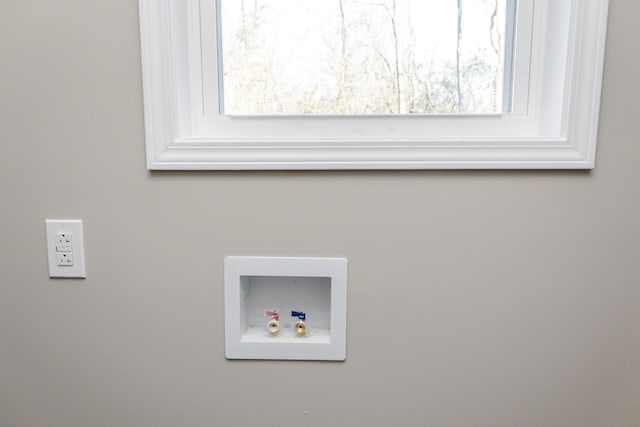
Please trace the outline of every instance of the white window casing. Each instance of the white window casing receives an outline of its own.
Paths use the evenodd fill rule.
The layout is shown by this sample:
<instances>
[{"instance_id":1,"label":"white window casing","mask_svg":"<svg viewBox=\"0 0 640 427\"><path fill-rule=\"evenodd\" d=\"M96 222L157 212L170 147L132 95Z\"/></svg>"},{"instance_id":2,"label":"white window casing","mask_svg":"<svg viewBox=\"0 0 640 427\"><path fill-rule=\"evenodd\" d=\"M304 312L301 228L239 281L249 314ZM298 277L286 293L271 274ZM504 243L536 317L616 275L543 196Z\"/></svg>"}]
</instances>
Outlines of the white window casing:
<instances>
[{"instance_id":1,"label":"white window casing","mask_svg":"<svg viewBox=\"0 0 640 427\"><path fill-rule=\"evenodd\" d=\"M608 0L517 0L513 68L512 109L511 113L483 115L273 116L229 116L220 114L218 44L216 0L139 0L147 160L149 170L419 169L589 169L594 167L605 46Z\"/></svg>"}]
</instances>

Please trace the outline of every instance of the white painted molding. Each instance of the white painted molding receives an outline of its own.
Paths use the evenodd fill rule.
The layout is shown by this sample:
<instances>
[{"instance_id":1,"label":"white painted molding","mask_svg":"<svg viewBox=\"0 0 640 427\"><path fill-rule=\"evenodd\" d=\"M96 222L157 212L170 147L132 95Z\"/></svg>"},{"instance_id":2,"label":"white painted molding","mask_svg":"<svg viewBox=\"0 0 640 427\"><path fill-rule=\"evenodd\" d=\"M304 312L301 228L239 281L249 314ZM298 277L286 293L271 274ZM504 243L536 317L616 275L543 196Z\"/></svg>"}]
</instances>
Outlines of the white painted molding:
<instances>
[{"instance_id":1,"label":"white painted molding","mask_svg":"<svg viewBox=\"0 0 640 427\"><path fill-rule=\"evenodd\" d=\"M353 132L333 132L325 136L317 133L334 128L335 118L318 118L306 135L287 133L287 120L280 117L267 124L269 119L252 122L206 117L198 112L205 111L192 90L202 90L202 64L211 62L202 46L188 33L202 20L197 17L198 12L211 5L212 0L139 0L147 157L147 167L152 170L391 169L589 169L594 167L605 47L608 0L527 0L535 3L537 24L533 26L542 34L531 54L538 62L532 66L532 86L542 89L532 99L527 117L457 117L417 118L406 133L353 137ZM554 18L566 11L565 33L559 33ZM503 130L492 131L495 123L505 124ZM544 102L555 96L559 101L550 106ZM557 49L564 53L563 45L568 53L558 60ZM381 120L371 117L372 125Z\"/></svg>"}]
</instances>

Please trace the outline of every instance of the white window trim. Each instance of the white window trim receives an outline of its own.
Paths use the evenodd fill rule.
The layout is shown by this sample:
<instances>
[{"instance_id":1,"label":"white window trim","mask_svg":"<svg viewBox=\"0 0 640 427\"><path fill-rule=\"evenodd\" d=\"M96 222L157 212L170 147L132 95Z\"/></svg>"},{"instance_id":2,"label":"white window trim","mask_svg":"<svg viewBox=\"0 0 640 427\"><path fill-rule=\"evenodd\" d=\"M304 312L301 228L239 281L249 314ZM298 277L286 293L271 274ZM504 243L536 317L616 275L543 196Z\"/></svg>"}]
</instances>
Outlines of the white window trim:
<instances>
[{"instance_id":1,"label":"white window trim","mask_svg":"<svg viewBox=\"0 0 640 427\"><path fill-rule=\"evenodd\" d=\"M352 117L291 117L233 118L217 115L217 104L211 102L217 95L216 75L210 73L216 66L211 44L215 45L215 0L139 0L147 159L147 167L151 170L366 169L589 169L594 167L605 47L608 0L520 0L520 9L530 8L533 16L533 40L515 40L526 45L516 51L516 56L527 50L529 99L521 107L515 106L514 114L486 116Z\"/></svg>"}]
</instances>

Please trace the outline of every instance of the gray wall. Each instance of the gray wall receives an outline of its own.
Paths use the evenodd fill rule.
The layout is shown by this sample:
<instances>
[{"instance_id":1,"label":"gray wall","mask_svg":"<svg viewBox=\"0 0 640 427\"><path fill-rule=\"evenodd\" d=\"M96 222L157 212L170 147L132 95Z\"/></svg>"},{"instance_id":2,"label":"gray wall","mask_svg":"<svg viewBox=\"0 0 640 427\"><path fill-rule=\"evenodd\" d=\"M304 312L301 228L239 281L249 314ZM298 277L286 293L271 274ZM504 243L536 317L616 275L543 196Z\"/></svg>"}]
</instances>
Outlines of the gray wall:
<instances>
[{"instance_id":1,"label":"gray wall","mask_svg":"<svg viewBox=\"0 0 640 427\"><path fill-rule=\"evenodd\" d=\"M0 427L171 426L323 426L630 427L640 425L640 233L638 109L640 86L637 79L640 3L633 0L612 0L597 167L592 173L579 171L212 173L150 173L145 170L137 10L135 0L5 0L0 3L0 360ZM224 360L222 259L229 255L345 256L349 259L348 359L345 363L245 362ZM85 281L51 280L47 277L44 218L84 218L89 276Z\"/></svg>"}]
</instances>

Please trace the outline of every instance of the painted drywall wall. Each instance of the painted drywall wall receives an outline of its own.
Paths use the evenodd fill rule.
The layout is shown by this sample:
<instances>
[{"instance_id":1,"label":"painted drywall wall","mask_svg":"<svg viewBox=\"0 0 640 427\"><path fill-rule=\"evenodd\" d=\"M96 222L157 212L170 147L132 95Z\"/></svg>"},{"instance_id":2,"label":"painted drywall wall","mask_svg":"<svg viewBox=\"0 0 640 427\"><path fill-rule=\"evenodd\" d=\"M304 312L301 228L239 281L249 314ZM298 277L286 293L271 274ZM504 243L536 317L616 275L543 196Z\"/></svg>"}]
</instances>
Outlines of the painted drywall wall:
<instances>
[{"instance_id":1,"label":"painted drywall wall","mask_svg":"<svg viewBox=\"0 0 640 427\"><path fill-rule=\"evenodd\" d=\"M135 0L28 0L0 3L0 361L0 427L149 426L319 426L628 427L640 425L640 236L639 147L636 129L640 86L637 80L640 3L630 0L612 0L598 161L594 172L433 172L149 173L145 169L137 10ZM349 258L348 360L344 363L246 362L224 360L222 267L224 255L340 256ZM85 281L51 280L47 277L44 218L84 218L88 276Z\"/></svg>"}]
</instances>

